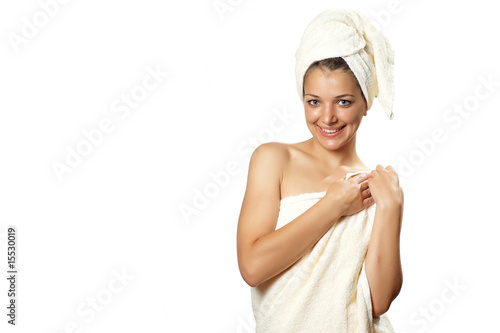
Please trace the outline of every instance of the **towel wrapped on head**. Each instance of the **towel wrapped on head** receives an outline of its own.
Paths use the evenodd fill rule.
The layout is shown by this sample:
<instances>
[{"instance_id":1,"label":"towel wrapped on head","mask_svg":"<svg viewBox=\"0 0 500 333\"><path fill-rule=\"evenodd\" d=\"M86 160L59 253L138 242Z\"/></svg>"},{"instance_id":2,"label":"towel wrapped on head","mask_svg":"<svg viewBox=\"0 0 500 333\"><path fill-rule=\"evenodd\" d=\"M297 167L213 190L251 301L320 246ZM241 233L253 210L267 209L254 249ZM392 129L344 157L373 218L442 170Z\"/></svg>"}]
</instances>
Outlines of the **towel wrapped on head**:
<instances>
[{"instance_id":1,"label":"towel wrapped on head","mask_svg":"<svg viewBox=\"0 0 500 333\"><path fill-rule=\"evenodd\" d=\"M300 98L303 99L303 83L304 75L309 67L313 62L329 58L340 57L344 59L357 79L367 103L367 109L371 108L374 97L377 97L384 111L391 120L393 116L392 106L394 95L394 53L389 42L381 32L377 30L363 14L350 9L335 9L322 12L308 25L303 35L296 53L296 73L297 87Z\"/></svg>"}]
</instances>

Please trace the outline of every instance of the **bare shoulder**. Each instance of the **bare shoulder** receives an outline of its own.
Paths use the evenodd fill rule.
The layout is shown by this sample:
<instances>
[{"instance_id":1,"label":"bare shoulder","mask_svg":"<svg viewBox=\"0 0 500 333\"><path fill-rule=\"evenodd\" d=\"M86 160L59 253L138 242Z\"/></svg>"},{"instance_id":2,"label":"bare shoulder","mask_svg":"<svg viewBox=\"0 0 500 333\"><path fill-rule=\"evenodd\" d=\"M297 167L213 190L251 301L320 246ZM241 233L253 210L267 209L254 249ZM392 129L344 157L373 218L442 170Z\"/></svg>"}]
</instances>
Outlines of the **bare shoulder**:
<instances>
[{"instance_id":1,"label":"bare shoulder","mask_svg":"<svg viewBox=\"0 0 500 333\"><path fill-rule=\"evenodd\" d=\"M265 151L269 153L277 154L281 154L283 156L287 154L290 149L291 146L294 146L289 144L278 142L268 142L262 144L255 149L254 153L257 151Z\"/></svg>"},{"instance_id":2,"label":"bare shoulder","mask_svg":"<svg viewBox=\"0 0 500 333\"><path fill-rule=\"evenodd\" d=\"M277 166L283 166L289 160L290 156L290 147L291 145L283 143L277 142L270 142L259 145L254 151L251 158L251 162L256 160L268 163L270 164L269 167Z\"/></svg>"},{"instance_id":3,"label":"bare shoulder","mask_svg":"<svg viewBox=\"0 0 500 333\"><path fill-rule=\"evenodd\" d=\"M291 144L276 142L270 142L261 145L256 148L251 157L248 174L247 191L249 195L260 192L259 197L265 197L270 200L278 202L282 198L283 190L283 185L289 187L290 183L289 179L291 174L297 173L297 169L309 160L309 156L300 143Z\"/></svg>"},{"instance_id":4,"label":"bare shoulder","mask_svg":"<svg viewBox=\"0 0 500 333\"><path fill-rule=\"evenodd\" d=\"M250 159L249 172L267 173L265 178L269 179L271 176L274 180L278 180L281 184L283 170L290 159L290 145L288 144L277 142L271 142L262 144L255 149Z\"/></svg>"}]
</instances>

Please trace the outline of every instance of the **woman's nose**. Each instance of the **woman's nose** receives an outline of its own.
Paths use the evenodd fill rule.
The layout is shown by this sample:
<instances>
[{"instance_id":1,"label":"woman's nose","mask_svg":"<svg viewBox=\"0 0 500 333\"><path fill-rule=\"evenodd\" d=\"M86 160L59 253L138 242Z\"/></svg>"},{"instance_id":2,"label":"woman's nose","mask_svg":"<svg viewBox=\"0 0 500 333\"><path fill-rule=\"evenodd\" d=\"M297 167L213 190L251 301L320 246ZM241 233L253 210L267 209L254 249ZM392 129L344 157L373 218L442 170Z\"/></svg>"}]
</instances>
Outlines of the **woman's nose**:
<instances>
[{"instance_id":1,"label":"woman's nose","mask_svg":"<svg viewBox=\"0 0 500 333\"><path fill-rule=\"evenodd\" d=\"M334 105L330 104L326 104L322 114L323 122L326 124L328 124L336 122L336 114Z\"/></svg>"}]
</instances>

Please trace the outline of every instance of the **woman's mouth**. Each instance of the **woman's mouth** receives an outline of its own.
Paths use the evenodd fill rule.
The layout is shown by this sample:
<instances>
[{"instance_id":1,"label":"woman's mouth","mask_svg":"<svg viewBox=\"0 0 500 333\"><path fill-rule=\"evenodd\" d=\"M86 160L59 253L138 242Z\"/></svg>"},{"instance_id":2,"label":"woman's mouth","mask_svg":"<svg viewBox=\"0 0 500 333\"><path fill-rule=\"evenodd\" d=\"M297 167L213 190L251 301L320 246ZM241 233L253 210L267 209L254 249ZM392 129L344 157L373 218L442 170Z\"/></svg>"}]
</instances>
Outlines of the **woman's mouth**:
<instances>
[{"instance_id":1,"label":"woman's mouth","mask_svg":"<svg viewBox=\"0 0 500 333\"><path fill-rule=\"evenodd\" d=\"M334 130L330 130L324 129L319 126L318 127L320 130L320 132L323 136L331 138L332 137L334 137L342 133L346 125L345 125L340 128L341 129Z\"/></svg>"}]
</instances>

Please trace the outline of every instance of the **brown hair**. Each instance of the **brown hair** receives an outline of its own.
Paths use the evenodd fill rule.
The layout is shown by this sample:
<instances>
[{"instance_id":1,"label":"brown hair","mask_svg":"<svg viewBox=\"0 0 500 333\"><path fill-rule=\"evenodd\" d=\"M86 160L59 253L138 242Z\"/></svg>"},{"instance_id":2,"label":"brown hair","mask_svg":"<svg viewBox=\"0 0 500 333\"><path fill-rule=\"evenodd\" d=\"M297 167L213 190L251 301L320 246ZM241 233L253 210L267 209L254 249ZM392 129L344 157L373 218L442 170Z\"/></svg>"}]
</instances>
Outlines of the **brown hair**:
<instances>
[{"instance_id":1,"label":"brown hair","mask_svg":"<svg viewBox=\"0 0 500 333\"><path fill-rule=\"evenodd\" d=\"M339 57L334 57L332 58L328 58L321 60L316 61L311 64L306 71L303 78L302 92L302 96L304 99L305 93L304 86L306 78L310 71L316 68L320 68L322 71L329 70L329 71L340 70L351 74L355 78L362 95L366 102L366 99L358 82L354 74L348 65L343 58Z\"/></svg>"}]
</instances>

